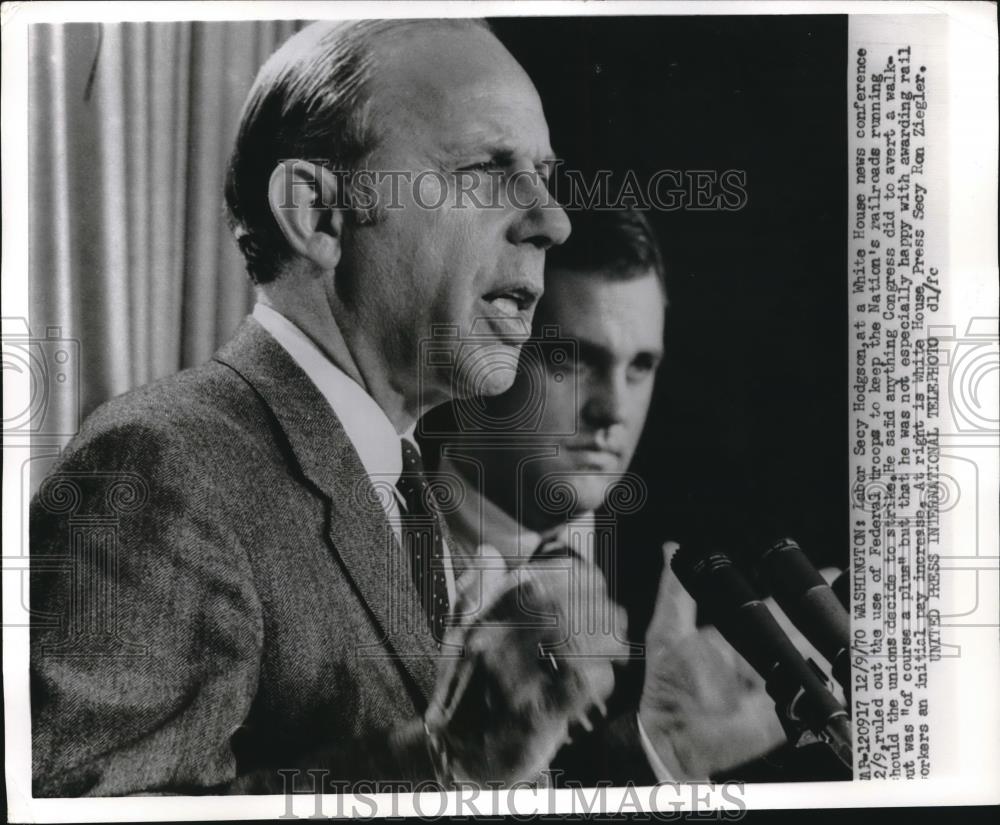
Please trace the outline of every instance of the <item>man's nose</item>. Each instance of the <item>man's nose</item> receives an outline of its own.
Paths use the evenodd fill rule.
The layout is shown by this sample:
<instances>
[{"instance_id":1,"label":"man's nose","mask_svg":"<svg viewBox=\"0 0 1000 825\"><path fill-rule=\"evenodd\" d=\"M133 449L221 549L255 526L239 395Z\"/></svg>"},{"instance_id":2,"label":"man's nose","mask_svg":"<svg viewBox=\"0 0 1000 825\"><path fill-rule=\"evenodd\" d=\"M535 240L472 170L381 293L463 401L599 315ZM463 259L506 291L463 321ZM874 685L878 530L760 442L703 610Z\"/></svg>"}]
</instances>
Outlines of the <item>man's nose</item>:
<instances>
[{"instance_id":1,"label":"man's nose","mask_svg":"<svg viewBox=\"0 0 1000 825\"><path fill-rule=\"evenodd\" d=\"M509 204L518 214L511 230L511 240L516 243L530 243L543 250L564 243L570 235L571 227L567 214L538 175L522 175L511 189L509 196Z\"/></svg>"},{"instance_id":2,"label":"man's nose","mask_svg":"<svg viewBox=\"0 0 1000 825\"><path fill-rule=\"evenodd\" d=\"M627 402L627 386L624 375L613 371L609 371L591 380L585 390L587 394L583 409L584 422L590 427L596 429L608 428L624 422Z\"/></svg>"}]
</instances>

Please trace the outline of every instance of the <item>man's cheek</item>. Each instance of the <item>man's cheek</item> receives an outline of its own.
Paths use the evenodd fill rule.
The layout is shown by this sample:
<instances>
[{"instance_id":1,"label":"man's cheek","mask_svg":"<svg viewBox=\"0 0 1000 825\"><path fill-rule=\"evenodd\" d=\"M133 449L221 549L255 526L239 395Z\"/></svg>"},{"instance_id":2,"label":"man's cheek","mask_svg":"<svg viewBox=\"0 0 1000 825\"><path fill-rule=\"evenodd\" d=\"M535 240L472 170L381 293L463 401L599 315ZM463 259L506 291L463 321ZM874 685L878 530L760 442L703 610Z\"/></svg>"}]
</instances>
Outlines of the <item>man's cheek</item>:
<instances>
[{"instance_id":1,"label":"man's cheek","mask_svg":"<svg viewBox=\"0 0 1000 825\"><path fill-rule=\"evenodd\" d=\"M625 421L627 447L629 451L628 458L636 447L645 428L651 399L651 391L642 394L631 407Z\"/></svg>"},{"instance_id":2,"label":"man's cheek","mask_svg":"<svg viewBox=\"0 0 1000 825\"><path fill-rule=\"evenodd\" d=\"M554 437L576 434L579 430L579 416L575 401L575 389L572 385L572 375L548 375L540 387L542 404L541 431ZM562 446L561 452L566 449Z\"/></svg>"}]
</instances>

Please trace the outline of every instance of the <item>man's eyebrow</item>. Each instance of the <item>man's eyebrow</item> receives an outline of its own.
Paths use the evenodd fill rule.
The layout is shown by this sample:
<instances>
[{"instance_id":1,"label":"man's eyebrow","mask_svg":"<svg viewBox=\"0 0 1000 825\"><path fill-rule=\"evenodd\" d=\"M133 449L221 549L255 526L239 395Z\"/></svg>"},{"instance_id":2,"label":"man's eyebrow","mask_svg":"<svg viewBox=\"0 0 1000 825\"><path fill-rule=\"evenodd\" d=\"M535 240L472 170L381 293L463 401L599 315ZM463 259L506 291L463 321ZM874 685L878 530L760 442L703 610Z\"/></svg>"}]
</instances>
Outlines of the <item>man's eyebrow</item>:
<instances>
[{"instance_id":1,"label":"man's eyebrow","mask_svg":"<svg viewBox=\"0 0 1000 825\"><path fill-rule=\"evenodd\" d=\"M615 353L604 345L578 336L571 336L576 341L580 358L586 362L604 365L614 361ZM636 352L630 360L647 357L659 362L663 359L665 353L663 347L647 347Z\"/></svg>"},{"instance_id":2,"label":"man's eyebrow","mask_svg":"<svg viewBox=\"0 0 1000 825\"><path fill-rule=\"evenodd\" d=\"M603 365L613 361L614 355L607 347L590 340L577 336L575 338L579 351L580 358L585 362Z\"/></svg>"},{"instance_id":3,"label":"man's eyebrow","mask_svg":"<svg viewBox=\"0 0 1000 825\"><path fill-rule=\"evenodd\" d=\"M663 347L658 347L656 348L648 348L641 350L636 354L636 358L645 356L649 357L658 362L663 360L665 352Z\"/></svg>"},{"instance_id":4,"label":"man's eyebrow","mask_svg":"<svg viewBox=\"0 0 1000 825\"><path fill-rule=\"evenodd\" d=\"M509 162L513 158L515 153L513 149L507 145L490 143L472 140L457 141L444 147L444 154L450 159L454 161L479 157L487 157L505 162Z\"/></svg>"},{"instance_id":5,"label":"man's eyebrow","mask_svg":"<svg viewBox=\"0 0 1000 825\"><path fill-rule=\"evenodd\" d=\"M511 163L519 154L518 148L510 143L491 139L480 140L473 135L468 138L451 143L445 147L445 151L451 159L455 160L473 156L487 156L502 163ZM537 159L533 159L533 163L537 165L551 165L560 162L553 149L547 148L542 151Z\"/></svg>"}]
</instances>

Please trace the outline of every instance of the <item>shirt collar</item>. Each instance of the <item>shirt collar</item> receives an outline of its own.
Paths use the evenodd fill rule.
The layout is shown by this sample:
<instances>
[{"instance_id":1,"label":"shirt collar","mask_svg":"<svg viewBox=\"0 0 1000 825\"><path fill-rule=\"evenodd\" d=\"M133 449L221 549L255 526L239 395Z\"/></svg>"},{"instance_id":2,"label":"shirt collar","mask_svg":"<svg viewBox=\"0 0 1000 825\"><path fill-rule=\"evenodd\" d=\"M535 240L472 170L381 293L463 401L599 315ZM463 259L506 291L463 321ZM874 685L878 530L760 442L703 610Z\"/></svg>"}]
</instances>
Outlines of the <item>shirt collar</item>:
<instances>
[{"instance_id":1,"label":"shirt collar","mask_svg":"<svg viewBox=\"0 0 1000 825\"><path fill-rule=\"evenodd\" d=\"M585 558L592 560L592 542L586 542L582 548L577 537L592 535L595 522L593 512L586 513L543 533L538 533L521 524L498 505L482 494L475 483L468 481L459 471L451 459L442 457L439 472L453 474L462 480L464 496L459 507L447 517L458 554L472 555L480 545L490 545L502 556L510 568L517 566L531 557L544 542L556 541L582 551Z\"/></svg>"},{"instance_id":2,"label":"shirt collar","mask_svg":"<svg viewBox=\"0 0 1000 825\"><path fill-rule=\"evenodd\" d=\"M253 317L283 347L306 374L326 400L344 428L346 434L354 446L369 477L390 480L395 485L402 471L400 437L407 437L413 440L413 428L400 436L385 413L364 388L331 361L309 338L301 329L272 307L257 302L253 310Z\"/></svg>"}]
</instances>

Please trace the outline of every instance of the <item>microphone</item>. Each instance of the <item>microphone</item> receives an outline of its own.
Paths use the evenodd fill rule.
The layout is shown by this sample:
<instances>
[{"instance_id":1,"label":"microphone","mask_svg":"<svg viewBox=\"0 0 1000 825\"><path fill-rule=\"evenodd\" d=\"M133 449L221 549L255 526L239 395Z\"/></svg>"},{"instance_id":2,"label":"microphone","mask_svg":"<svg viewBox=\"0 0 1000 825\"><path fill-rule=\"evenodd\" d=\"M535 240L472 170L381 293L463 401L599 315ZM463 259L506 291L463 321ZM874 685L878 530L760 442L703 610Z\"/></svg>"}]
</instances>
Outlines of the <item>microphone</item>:
<instances>
[{"instance_id":1,"label":"microphone","mask_svg":"<svg viewBox=\"0 0 1000 825\"><path fill-rule=\"evenodd\" d=\"M851 644L849 615L832 589L822 577L796 542L790 538L782 538L767 547L757 560L756 568L759 578L768 585L778 604L798 629L831 665L833 676L842 687L846 698L850 701L850 648Z\"/></svg>"},{"instance_id":2,"label":"microphone","mask_svg":"<svg viewBox=\"0 0 1000 825\"><path fill-rule=\"evenodd\" d=\"M753 588L727 555L719 551L700 550L691 545L677 549L671 561L671 566L679 581L705 610L719 631L765 680L767 693L775 699L777 712L788 735L797 739L808 729L828 744L839 759L848 768L852 767L853 751L850 724L847 712L826 687L823 677L814 664L805 660L781 628Z\"/></svg>"}]
</instances>

